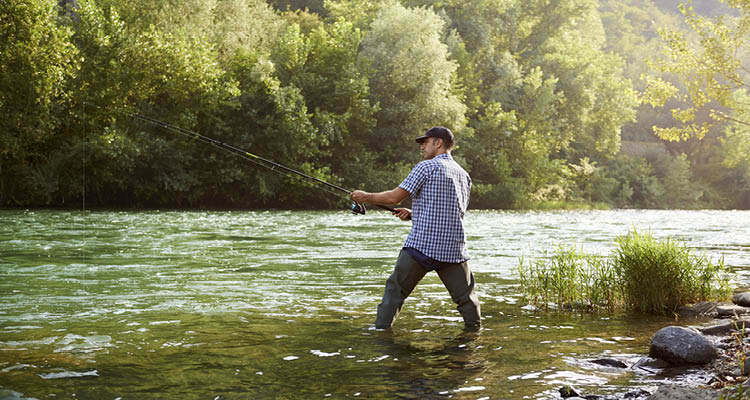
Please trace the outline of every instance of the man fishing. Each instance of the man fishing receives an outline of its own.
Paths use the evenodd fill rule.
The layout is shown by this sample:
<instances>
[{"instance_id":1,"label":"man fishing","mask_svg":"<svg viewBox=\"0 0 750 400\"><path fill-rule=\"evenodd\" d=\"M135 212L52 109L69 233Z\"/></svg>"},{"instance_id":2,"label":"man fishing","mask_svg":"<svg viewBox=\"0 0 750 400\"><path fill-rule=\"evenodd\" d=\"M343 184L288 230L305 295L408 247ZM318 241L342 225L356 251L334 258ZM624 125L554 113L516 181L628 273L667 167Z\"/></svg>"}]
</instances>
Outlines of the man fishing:
<instances>
[{"instance_id":1,"label":"man fishing","mask_svg":"<svg viewBox=\"0 0 750 400\"><path fill-rule=\"evenodd\" d=\"M378 306L375 326L379 329L391 328L405 300L427 272L435 270L451 296L468 327L478 327L481 321L480 306L475 290L475 281L467 262L469 258L463 221L470 197L471 180L467 172L452 159L451 152L455 142L453 133L446 127L433 127L415 141L420 144L424 160L418 163L398 187L388 191L373 193L357 190L349 195L354 202L381 205L397 205L409 196L412 200L412 210L396 207L392 213L403 220L412 220L412 227L400 253L393 272L387 281L382 301Z\"/></svg>"}]
</instances>

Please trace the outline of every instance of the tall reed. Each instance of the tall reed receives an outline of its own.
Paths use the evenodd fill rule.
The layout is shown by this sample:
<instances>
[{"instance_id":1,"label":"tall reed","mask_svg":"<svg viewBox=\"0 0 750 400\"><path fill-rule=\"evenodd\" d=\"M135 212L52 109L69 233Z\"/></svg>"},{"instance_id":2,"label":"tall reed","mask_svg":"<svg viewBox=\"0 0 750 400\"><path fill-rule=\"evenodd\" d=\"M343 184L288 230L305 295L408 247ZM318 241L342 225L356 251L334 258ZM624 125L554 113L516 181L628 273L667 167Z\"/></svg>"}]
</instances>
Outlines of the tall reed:
<instances>
[{"instance_id":1,"label":"tall reed","mask_svg":"<svg viewBox=\"0 0 750 400\"><path fill-rule=\"evenodd\" d=\"M584 311L593 311L599 309L613 310L622 305L622 295L614 280L615 271L609 261L604 258L584 253L582 249L561 246L550 256L538 259L527 264L522 259L519 265L519 273L522 290L526 299L537 307L544 309L552 308L563 309L572 309Z\"/></svg>"},{"instance_id":2,"label":"tall reed","mask_svg":"<svg viewBox=\"0 0 750 400\"><path fill-rule=\"evenodd\" d=\"M522 293L526 301L540 308L573 309L587 311L623 309L653 313L667 313L682 305L705 300L725 300L730 293L729 276L722 259L714 264L703 253L696 255L683 243L679 244L670 239L658 241L649 234L642 235L635 230L617 238L618 247L609 258L587 254L575 247L558 247L552 255L543 257L527 263L521 259L518 268Z\"/></svg>"}]
</instances>

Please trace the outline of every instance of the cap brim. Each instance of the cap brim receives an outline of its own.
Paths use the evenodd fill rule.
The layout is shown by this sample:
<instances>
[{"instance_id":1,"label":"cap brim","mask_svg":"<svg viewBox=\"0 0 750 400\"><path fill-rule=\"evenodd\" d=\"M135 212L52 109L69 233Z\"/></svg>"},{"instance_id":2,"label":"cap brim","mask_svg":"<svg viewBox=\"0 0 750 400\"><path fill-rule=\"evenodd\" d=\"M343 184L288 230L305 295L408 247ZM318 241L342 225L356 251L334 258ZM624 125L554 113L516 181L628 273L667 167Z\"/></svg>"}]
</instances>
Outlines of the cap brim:
<instances>
[{"instance_id":1,"label":"cap brim","mask_svg":"<svg viewBox=\"0 0 750 400\"><path fill-rule=\"evenodd\" d=\"M415 140L417 143L421 143L429 137L430 136L424 135L422 136L415 139Z\"/></svg>"}]
</instances>

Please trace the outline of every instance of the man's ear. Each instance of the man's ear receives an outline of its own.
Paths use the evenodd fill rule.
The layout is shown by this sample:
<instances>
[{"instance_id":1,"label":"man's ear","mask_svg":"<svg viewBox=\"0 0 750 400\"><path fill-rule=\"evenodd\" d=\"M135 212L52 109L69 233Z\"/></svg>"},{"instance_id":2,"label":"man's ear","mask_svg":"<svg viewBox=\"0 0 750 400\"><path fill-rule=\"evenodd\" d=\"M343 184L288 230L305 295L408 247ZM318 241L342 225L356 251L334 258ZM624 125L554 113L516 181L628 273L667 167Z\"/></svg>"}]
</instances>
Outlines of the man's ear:
<instances>
[{"instance_id":1,"label":"man's ear","mask_svg":"<svg viewBox=\"0 0 750 400\"><path fill-rule=\"evenodd\" d=\"M445 146L445 143L443 139L441 138L435 138L436 147L437 147L441 148Z\"/></svg>"}]
</instances>

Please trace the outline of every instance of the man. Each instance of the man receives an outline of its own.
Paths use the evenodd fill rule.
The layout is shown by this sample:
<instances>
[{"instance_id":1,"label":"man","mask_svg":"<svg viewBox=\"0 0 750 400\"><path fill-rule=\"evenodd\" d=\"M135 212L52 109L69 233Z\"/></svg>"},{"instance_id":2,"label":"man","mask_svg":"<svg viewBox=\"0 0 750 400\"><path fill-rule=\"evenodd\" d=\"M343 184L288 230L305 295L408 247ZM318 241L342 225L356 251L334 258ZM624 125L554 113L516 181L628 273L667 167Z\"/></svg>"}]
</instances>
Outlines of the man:
<instances>
[{"instance_id":1,"label":"man","mask_svg":"<svg viewBox=\"0 0 750 400\"><path fill-rule=\"evenodd\" d=\"M371 193L358 190L350 194L351 199L357 202L385 205L397 205L410 195L413 209L396 208L394 214L403 220L412 220L412 228L400 253L394 271L388 279L382 301L378 308L375 326L380 329L390 328L401 310L404 301L427 272L435 270L452 297L467 326L478 327L481 319L479 302L474 290L474 277L467 263L468 257L466 239L463 224L463 218L469 202L471 179L464 169L453 160L451 153L454 143L454 134L446 127L433 127L415 141L421 145L424 161L417 164L403 182L395 189L377 193Z\"/></svg>"}]
</instances>

